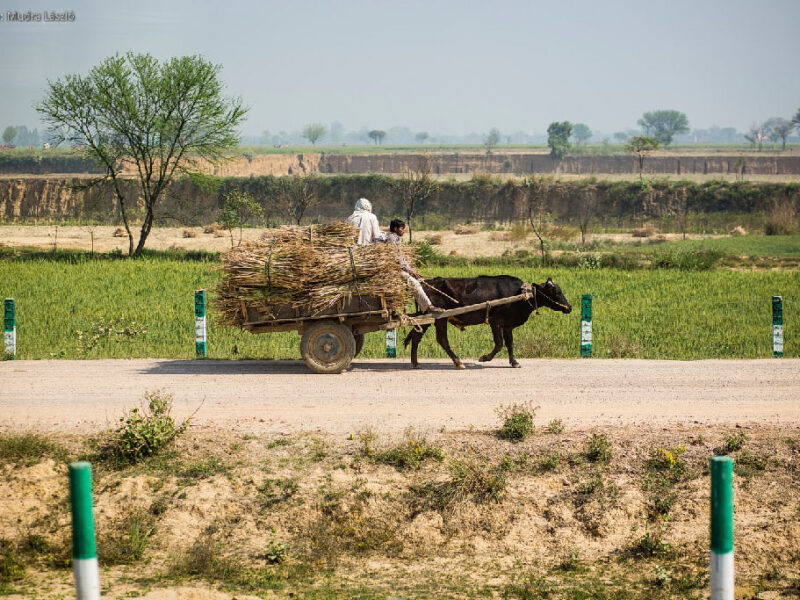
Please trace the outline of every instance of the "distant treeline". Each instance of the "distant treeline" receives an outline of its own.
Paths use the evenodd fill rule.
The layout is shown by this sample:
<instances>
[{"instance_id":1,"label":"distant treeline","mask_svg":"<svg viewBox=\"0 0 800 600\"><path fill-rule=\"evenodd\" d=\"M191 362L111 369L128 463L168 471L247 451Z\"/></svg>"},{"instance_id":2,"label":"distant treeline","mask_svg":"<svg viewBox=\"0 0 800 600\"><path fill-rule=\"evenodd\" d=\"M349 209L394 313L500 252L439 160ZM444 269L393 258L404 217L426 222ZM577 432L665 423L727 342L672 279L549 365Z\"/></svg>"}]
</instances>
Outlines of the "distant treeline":
<instances>
[{"instance_id":1,"label":"distant treeline","mask_svg":"<svg viewBox=\"0 0 800 600\"><path fill-rule=\"evenodd\" d=\"M674 223L691 215L717 213L765 215L777 205L790 205L795 212L800 202L800 184L711 181L703 183L661 180L623 181L584 180L562 181L547 176L504 181L492 176L475 176L467 181L432 182L433 190L428 198L417 203L414 214L417 224L432 228L448 227L458 223L479 222L515 223L544 216L554 222L579 223L594 219L612 226L615 222L623 226L649 219ZM340 175L334 176L221 178L201 175L181 179L172 185L156 211L160 224L200 225L213 222L228 193L236 189L251 194L265 211L258 224L271 226L297 221L298 190L302 185L309 200L302 212L301 223L310 223L344 218L351 212L355 201L361 197L369 198L382 223L406 213L399 190L401 180L383 175ZM71 184L66 179L59 188L50 181L48 194L60 194L61 215L48 213L57 207L38 207L36 218L117 222L117 210L111 190L106 187L71 190L73 200L65 202L63 189ZM23 218L33 217L31 202L26 202L25 214L16 213ZM125 185L134 204L135 186L131 180ZM13 215L6 206L4 213L7 220ZM27 180L34 188L41 180Z\"/></svg>"}]
</instances>

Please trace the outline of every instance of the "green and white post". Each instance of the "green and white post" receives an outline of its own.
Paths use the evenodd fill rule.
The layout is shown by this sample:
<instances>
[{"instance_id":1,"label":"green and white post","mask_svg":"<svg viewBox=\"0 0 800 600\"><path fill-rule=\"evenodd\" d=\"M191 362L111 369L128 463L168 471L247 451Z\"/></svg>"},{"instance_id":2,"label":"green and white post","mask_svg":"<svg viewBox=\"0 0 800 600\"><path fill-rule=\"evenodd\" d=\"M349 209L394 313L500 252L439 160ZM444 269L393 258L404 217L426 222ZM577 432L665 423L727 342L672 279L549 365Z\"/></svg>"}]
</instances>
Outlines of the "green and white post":
<instances>
[{"instance_id":1,"label":"green and white post","mask_svg":"<svg viewBox=\"0 0 800 600\"><path fill-rule=\"evenodd\" d=\"M772 296L773 328L773 357L782 357L783 355L784 340L783 321L782 300L782 296Z\"/></svg>"},{"instance_id":2,"label":"green and white post","mask_svg":"<svg viewBox=\"0 0 800 600\"><path fill-rule=\"evenodd\" d=\"M12 358L16 358L16 329L15 306L15 300L12 298L6 298L4 302L4 349L5 355Z\"/></svg>"},{"instance_id":3,"label":"green and white post","mask_svg":"<svg viewBox=\"0 0 800 600\"><path fill-rule=\"evenodd\" d=\"M206 305L206 290L196 290L195 295L195 327L196 357L203 358L207 356L207 328Z\"/></svg>"},{"instance_id":4,"label":"green and white post","mask_svg":"<svg viewBox=\"0 0 800 600\"><path fill-rule=\"evenodd\" d=\"M727 456L715 456L710 459L711 487L711 531L710 574L711 600L734 600L734 564L733 541L733 488L732 484L733 470L733 460Z\"/></svg>"},{"instance_id":5,"label":"green and white post","mask_svg":"<svg viewBox=\"0 0 800 600\"><path fill-rule=\"evenodd\" d=\"M587 358L592 356L592 295L588 294L582 296L581 303L581 345L580 350L581 356Z\"/></svg>"},{"instance_id":6,"label":"green and white post","mask_svg":"<svg viewBox=\"0 0 800 600\"><path fill-rule=\"evenodd\" d=\"M386 330L386 358L397 358L397 329Z\"/></svg>"},{"instance_id":7,"label":"green and white post","mask_svg":"<svg viewBox=\"0 0 800 600\"><path fill-rule=\"evenodd\" d=\"M91 465L87 462L74 462L69 465L69 483L72 519L73 563L77 600L100 600L100 586L98 564L96 552L95 533L92 504Z\"/></svg>"}]
</instances>

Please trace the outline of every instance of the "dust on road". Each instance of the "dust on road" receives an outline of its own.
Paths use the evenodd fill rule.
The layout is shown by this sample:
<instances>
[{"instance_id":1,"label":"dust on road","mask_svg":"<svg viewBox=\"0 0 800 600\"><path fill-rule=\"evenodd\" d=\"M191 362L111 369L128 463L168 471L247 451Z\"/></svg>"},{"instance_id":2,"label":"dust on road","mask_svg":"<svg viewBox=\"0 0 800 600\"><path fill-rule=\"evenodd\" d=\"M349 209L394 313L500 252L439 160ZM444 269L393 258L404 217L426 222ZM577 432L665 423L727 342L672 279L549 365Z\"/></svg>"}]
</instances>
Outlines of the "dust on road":
<instances>
[{"instance_id":1,"label":"dust on road","mask_svg":"<svg viewBox=\"0 0 800 600\"><path fill-rule=\"evenodd\" d=\"M9 361L0 363L0 431L27 429L89 433L115 424L124 411L141 403L145 391L161 389L174 395L176 417L185 417L200 406L193 423L198 427L220 427L249 432L291 433L316 430L332 433L351 433L367 428L394 432L409 428L458 430L497 426L497 406L528 401L540 406L537 421L560 418L571 428L624 425L718 424L723 423L800 424L800 359L672 361L636 360L521 360L522 369L510 369L503 361L491 364L468 363L465 371L454 370L450 361L428 360L415 372L402 360L355 360L351 371L338 375L315 375L300 361L135 360L39 361Z\"/></svg>"}]
</instances>

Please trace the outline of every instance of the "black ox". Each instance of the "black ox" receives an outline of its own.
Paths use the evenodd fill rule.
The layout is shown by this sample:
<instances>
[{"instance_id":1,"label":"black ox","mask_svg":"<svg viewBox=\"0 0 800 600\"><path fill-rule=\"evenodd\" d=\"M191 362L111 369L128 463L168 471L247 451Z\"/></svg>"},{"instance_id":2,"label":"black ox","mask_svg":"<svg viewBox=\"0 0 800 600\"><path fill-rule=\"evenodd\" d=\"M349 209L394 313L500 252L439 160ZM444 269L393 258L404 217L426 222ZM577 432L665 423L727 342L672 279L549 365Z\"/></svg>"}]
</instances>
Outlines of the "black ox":
<instances>
[{"instance_id":1,"label":"black ox","mask_svg":"<svg viewBox=\"0 0 800 600\"><path fill-rule=\"evenodd\" d=\"M488 311L484 308L449 318L454 325L461 327L486 323L490 325L494 341L494 347L491 352L480 357L481 362L491 361L502 348L504 341L507 348L511 366L515 368L521 367L513 354L513 329L525 323L532 312L542 307L569 314L572 309L559 286L549 278L544 284L531 283L531 299L493 307ZM435 278L426 280L425 290L434 305L446 309L456 308L521 294L524 290L522 280L513 276L501 275L466 278ZM436 337L437 341L458 368L463 369L463 364L450 347L447 335L447 319L443 318L435 321ZM418 345L430 325L423 325L420 331L413 329L404 340L405 347L411 341L411 360L413 369L419 367L417 356Z\"/></svg>"}]
</instances>

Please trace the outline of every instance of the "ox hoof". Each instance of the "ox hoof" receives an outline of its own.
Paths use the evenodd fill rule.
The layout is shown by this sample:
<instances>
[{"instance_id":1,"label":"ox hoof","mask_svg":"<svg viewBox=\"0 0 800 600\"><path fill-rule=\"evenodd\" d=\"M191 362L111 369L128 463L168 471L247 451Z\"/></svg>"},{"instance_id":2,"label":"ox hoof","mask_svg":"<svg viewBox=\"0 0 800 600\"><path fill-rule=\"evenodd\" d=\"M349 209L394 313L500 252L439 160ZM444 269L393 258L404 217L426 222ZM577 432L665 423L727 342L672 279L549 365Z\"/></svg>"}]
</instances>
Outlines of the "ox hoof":
<instances>
[{"instance_id":1,"label":"ox hoof","mask_svg":"<svg viewBox=\"0 0 800 600\"><path fill-rule=\"evenodd\" d=\"M455 365L457 369L461 369L461 370L465 369L465 368L464 364L459 362L460 363L456 363Z\"/></svg>"},{"instance_id":2,"label":"ox hoof","mask_svg":"<svg viewBox=\"0 0 800 600\"><path fill-rule=\"evenodd\" d=\"M488 355L484 355L479 358L479 362L487 362L491 361L493 357L492 357Z\"/></svg>"},{"instance_id":3,"label":"ox hoof","mask_svg":"<svg viewBox=\"0 0 800 600\"><path fill-rule=\"evenodd\" d=\"M412 364L412 369L420 369L419 364Z\"/></svg>"},{"instance_id":4,"label":"ox hoof","mask_svg":"<svg viewBox=\"0 0 800 600\"><path fill-rule=\"evenodd\" d=\"M512 368L521 368L521 366L519 362L515 361L511 363L510 363Z\"/></svg>"}]
</instances>

